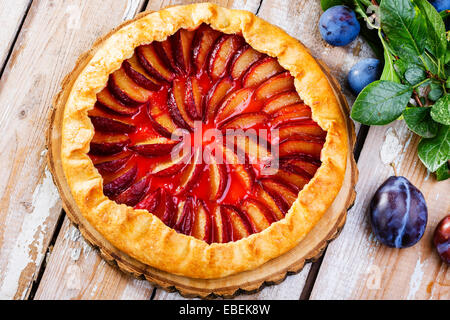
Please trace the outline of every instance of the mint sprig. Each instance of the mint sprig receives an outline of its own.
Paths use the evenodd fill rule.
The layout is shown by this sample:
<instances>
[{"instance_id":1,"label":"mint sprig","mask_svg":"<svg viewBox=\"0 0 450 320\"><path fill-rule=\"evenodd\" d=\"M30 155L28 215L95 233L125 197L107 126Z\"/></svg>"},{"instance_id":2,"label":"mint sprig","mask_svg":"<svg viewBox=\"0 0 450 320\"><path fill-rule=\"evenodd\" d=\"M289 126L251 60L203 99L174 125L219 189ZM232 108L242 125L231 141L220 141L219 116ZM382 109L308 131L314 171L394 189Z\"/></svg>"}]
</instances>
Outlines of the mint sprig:
<instances>
[{"instance_id":1,"label":"mint sprig","mask_svg":"<svg viewBox=\"0 0 450 320\"><path fill-rule=\"evenodd\" d=\"M409 129L416 134L422 137L418 147L418 154L421 161L431 172L435 172L438 180L449 179L448 165L450 158L450 48L449 44L450 34L446 33L444 21L449 16L449 12L438 13L427 0L383 0L379 1L353 0L353 8L369 27L378 29L376 39L370 39L371 43L379 43L379 48L383 50L384 67L380 80L370 84L360 92L352 108L351 117L356 121L369 125L385 125L397 119L404 119ZM381 20L378 28L366 14L368 6L379 5L377 17ZM323 0L321 6L343 4L349 5L349 1Z\"/></svg>"}]
</instances>

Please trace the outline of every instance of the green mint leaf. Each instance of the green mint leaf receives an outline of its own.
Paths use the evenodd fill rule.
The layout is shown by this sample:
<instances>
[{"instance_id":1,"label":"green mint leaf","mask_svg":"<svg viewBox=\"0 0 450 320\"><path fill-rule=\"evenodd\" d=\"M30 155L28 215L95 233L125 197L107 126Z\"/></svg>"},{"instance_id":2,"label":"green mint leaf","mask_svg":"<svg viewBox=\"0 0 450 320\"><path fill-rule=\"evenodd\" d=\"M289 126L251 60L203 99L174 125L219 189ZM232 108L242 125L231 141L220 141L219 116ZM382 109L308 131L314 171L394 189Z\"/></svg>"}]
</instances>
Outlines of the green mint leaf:
<instances>
[{"instance_id":1,"label":"green mint leaf","mask_svg":"<svg viewBox=\"0 0 450 320\"><path fill-rule=\"evenodd\" d=\"M450 94L446 94L441 98L432 106L431 115L432 119L437 122L441 123L448 126L450 125Z\"/></svg>"},{"instance_id":2,"label":"green mint leaf","mask_svg":"<svg viewBox=\"0 0 450 320\"><path fill-rule=\"evenodd\" d=\"M442 88L439 84L432 82L430 85L430 91L428 94L428 99L429 99L433 101L437 101L443 94L443 90Z\"/></svg>"},{"instance_id":3,"label":"green mint leaf","mask_svg":"<svg viewBox=\"0 0 450 320\"><path fill-rule=\"evenodd\" d=\"M446 32L444 23L442 18L435 8L430 4L428 0L414 0L415 3L425 17L428 37L427 38L427 44L432 54L440 60L444 61L447 48Z\"/></svg>"},{"instance_id":4,"label":"green mint leaf","mask_svg":"<svg viewBox=\"0 0 450 320\"><path fill-rule=\"evenodd\" d=\"M418 61L418 57L424 52L427 36L426 24L424 18L415 8L410 0L383 0L380 5L381 26L389 42L389 44L397 56L404 57L411 61Z\"/></svg>"},{"instance_id":5,"label":"green mint leaf","mask_svg":"<svg viewBox=\"0 0 450 320\"><path fill-rule=\"evenodd\" d=\"M436 174L436 178L438 181L442 181L447 179L450 178L450 173L449 166L448 162L447 162L442 165L442 166L437 169Z\"/></svg>"},{"instance_id":6,"label":"green mint leaf","mask_svg":"<svg viewBox=\"0 0 450 320\"><path fill-rule=\"evenodd\" d=\"M421 140L418 146L418 155L420 159L430 172L434 172L446 162L450 159L450 126L441 125L436 136L430 139L424 138Z\"/></svg>"},{"instance_id":7,"label":"green mint leaf","mask_svg":"<svg viewBox=\"0 0 450 320\"><path fill-rule=\"evenodd\" d=\"M402 113L406 106L412 94L413 89L408 86L390 81L378 80L370 84L363 89L358 96L352 108L351 116L354 120L367 125L385 125L397 119Z\"/></svg>"},{"instance_id":8,"label":"green mint leaf","mask_svg":"<svg viewBox=\"0 0 450 320\"><path fill-rule=\"evenodd\" d=\"M407 69L404 74L405 80L412 85L418 84L419 83L426 78L426 74L424 70L416 65Z\"/></svg>"},{"instance_id":9,"label":"green mint leaf","mask_svg":"<svg viewBox=\"0 0 450 320\"><path fill-rule=\"evenodd\" d=\"M436 173L436 178L438 181L442 181L447 179L450 178L450 165L449 161L447 161L440 167L436 170L435 175Z\"/></svg>"},{"instance_id":10,"label":"green mint leaf","mask_svg":"<svg viewBox=\"0 0 450 320\"><path fill-rule=\"evenodd\" d=\"M413 67L413 66L417 67L421 67L417 64L411 63L412 62L405 60L407 59L400 58L402 59L398 59L394 62L394 66L398 74L402 80L406 81L405 76L404 76L407 69Z\"/></svg>"},{"instance_id":11,"label":"green mint leaf","mask_svg":"<svg viewBox=\"0 0 450 320\"><path fill-rule=\"evenodd\" d=\"M420 57L422 64L422 66L425 66L427 70L428 70L433 74L438 74L439 70L439 68L438 61L434 60L436 59L430 55L426 52L425 54Z\"/></svg>"},{"instance_id":12,"label":"green mint leaf","mask_svg":"<svg viewBox=\"0 0 450 320\"><path fill-rule=\"evenodd\" d=\"M403 113L403 117L409 129L413 132L422 137L427 138L431 138L435 136L437 132L439 125L432 119L430 115L431 107L407 107Z\"/></svg>"},{"instance_id":13,"label":"green mint leaf","mask_svg":"<svg viewBox=\"0 0 450 320\"><path fill-rule=\"evenodd\" d=\"M444 60L444 64L449 64L450 62L450 46L448 47L447 48L445 58Z\"/></svg>"},{"instance_id":14,"label":"green mint leaf","mask_svg":"<svg viewBox=\"0 0 450 320\"><path fill-rule=\"evenodd\" d=\"M400 83L400 78L397 73L394 67L394 61L395 61L394 57L390 54L388 50L384 49L384 66L380 79L381 80L394 81L392 82Z\"/></svg>"},{"instance_id":15,"label":"green mint leaf","mask_svg":"<svg viewBox=\"0 0 450 320\"><path fill-rule=\"evenodd\" d=\"M416 68L424 70L424 64L420 64L416 62L414 62L404 58L399 58L401 59L397 59L394 63L395 68L398 74L403 81L407 81L405 77L405 74L407 70L412 68ZM437 70L437 65L425 55L423 57L422 55L423 62L428 66L430 71L433 73L437 73L438 69Z\"/></svg>"},{"instance_id":16,"label":"green mint leaf","mask_svg":"<svg viewBox=\"0 0 450 320\"><path fill-rule=\"evenodd\" d=\"M397 73L396 69L395 68L395 63L396 59L394 57L391 53L391 50L386 42L383 37L380 28L378 31L378 36L382 44L384 50L383 55L384 53L384 65L382 73L380 77L380 80L384 80L391 81L399 83L401 83L401 80Z\"/></svg>"}]
</instances>

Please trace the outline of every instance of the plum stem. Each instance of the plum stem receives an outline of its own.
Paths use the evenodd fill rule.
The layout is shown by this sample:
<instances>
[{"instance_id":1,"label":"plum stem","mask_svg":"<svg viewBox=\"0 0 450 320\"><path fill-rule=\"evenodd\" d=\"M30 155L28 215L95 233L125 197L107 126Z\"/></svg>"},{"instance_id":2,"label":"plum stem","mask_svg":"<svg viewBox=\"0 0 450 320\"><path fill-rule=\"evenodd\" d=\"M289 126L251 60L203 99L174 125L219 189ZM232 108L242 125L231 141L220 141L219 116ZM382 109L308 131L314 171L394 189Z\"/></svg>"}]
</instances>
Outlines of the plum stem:
<instances>
[{"instance_id":1,"label":"plum stem","mask_svg":"<svg viewBox=\"0 0 450 320\"><path fill-rule=\"evenodd\" d=\"M394 173L395 176L398 176L396 168L393 162L391 162L390 165L392 166Z\"/></svg>"}]
</instances>

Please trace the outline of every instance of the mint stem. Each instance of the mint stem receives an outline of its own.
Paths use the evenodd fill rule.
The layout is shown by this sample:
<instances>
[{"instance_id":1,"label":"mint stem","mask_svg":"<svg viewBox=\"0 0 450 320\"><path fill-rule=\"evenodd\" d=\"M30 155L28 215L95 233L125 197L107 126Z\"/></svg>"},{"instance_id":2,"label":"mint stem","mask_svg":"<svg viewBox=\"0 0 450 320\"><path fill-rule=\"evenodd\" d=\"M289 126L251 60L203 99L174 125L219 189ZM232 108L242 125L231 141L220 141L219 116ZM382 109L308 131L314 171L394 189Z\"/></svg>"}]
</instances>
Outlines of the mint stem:
<instances>
[{"instance_id":1,"label":"mint stem","mask_svg":"<svg viewBox=\"0 0 450 320\"><path fill-rule=\"evenodd\" d=\"M424 80L419 83L418 83L411 88L415 89L425 83L429 82L431 80L428 78Z\"/></svg>"}]
</instances>

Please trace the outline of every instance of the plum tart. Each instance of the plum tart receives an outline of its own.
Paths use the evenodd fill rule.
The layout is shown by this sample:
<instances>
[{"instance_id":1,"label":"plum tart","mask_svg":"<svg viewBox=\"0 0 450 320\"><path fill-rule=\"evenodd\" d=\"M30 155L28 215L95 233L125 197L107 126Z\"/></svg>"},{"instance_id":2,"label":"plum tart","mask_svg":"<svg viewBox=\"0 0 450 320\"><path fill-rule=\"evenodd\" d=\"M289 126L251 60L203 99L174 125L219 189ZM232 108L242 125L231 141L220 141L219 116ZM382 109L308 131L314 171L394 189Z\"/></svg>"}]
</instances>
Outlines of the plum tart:
<instances>
[{"instance_id":1,"label":"plum tart","mask_svg":"<svg viewBox=\"0 0 450 320\"><path fill-rule=\"evenodd\" d=\"M282 31L248 12L228 9L204 3L169 8L153 13L146 12L102 38L79 62L83 71L71 75L73 84L64 107L61 159L65 175L74 199L84 217L115 247L141 262L164 271L193 278L218 278L255 268L295 247L329 208L341 187L346 169L348 142L345 120L335 95L324 73L302 44Z\"/></svg>"}]
</instances>

